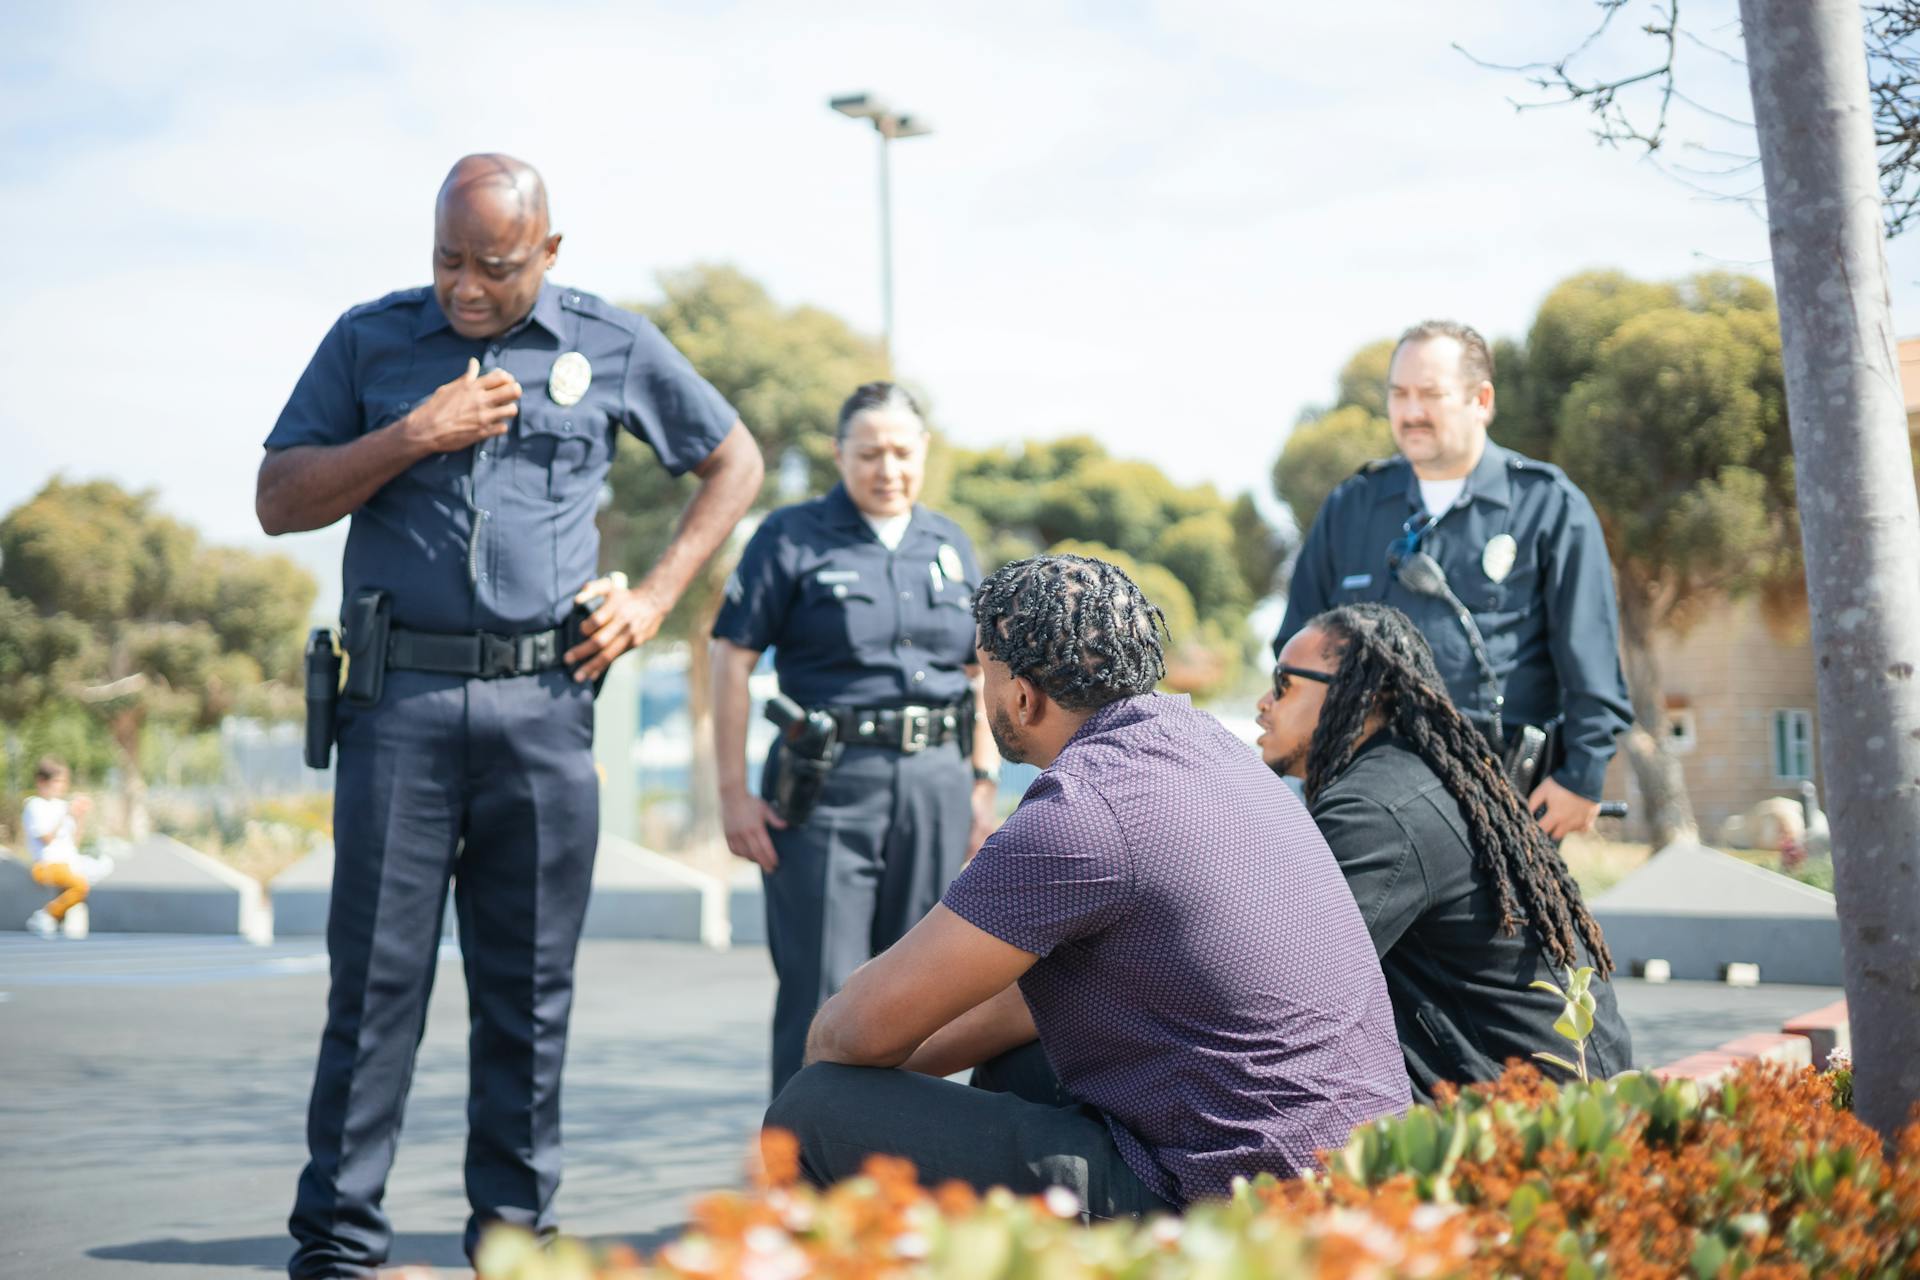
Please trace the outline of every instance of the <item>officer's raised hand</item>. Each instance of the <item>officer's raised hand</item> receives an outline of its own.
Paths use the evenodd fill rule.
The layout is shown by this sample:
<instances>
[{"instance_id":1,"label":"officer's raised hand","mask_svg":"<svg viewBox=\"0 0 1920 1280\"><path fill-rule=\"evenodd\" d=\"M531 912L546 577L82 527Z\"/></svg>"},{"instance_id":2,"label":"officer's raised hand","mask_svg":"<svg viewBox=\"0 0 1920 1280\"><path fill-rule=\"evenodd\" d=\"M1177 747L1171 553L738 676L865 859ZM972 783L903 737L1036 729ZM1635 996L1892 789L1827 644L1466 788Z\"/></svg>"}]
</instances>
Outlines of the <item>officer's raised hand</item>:
<instances>
[{"instance_id":1,"label":"officer's raised hand","mask_svg":"<svg viewBox=\"0 0 1920 1280\"><path fill-rule=\"evenodd\" d=\"M628 588L623 574L591 581L573 599L577 605L601 596L603 601L581 624L582 640L563 656L576 681L596 680L622 654L654 637L668 612L644 587Z\"/></svg>"},{"instance_id":2,"label":"officer's raised hand","mask_svg":"<svg viewBox=\"0 0 1920 1280\"><path fill-rule=\"evenodd\" d=\"M1588 799L1568 789L1550 777L1541 782L1528 797L1527 804L1548 836L1558 841L1570 834L1588 831L1594 827L1600 808L1599 802Z\"/></svg>"},{"instance_id":3,"label":"officer's raised hand","mask_svg":"<svg viewBox=\"0 0 1920 1280\"><path fill-rule=\"evenodd\" d=\"M404 436L425 453L455 452L508 431L523 391L515 378L501 368L481 374L479 360L470 358L465 374L441 386L402 421Z\"/></svg>"}]
</instances>

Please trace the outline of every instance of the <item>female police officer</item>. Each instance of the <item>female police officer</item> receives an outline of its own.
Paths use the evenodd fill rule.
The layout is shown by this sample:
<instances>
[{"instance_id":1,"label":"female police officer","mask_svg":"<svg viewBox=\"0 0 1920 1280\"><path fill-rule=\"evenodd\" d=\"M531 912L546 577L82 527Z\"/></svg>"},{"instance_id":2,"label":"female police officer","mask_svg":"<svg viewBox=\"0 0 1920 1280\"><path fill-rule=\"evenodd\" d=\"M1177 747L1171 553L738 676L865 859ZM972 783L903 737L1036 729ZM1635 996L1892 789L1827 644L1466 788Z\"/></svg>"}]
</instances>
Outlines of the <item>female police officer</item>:
<instances>
[{"instance_id":1,"label":"female police officer","mask_svg":"<svg viewBox=\"0 0 1920 1280\"><path fill-rule=\"evenodd\" d=\"M909 393L889 382L860 386L840 409L834 449L841 482L822 498L776 510L749 541L713 628L712 653L719 780L728 848L763 870L770 949L778 978L772 1053L774 1094L799 1069L811 1016L860 964L898 939L930 908L993 823L996 755L985 725L973 733L978 697L971 595L981 576L971 544L956 523L916 505L929 443L925 422ZM836 755L811 812L791 822L747 791L745 757L750 672L770 645L783 695L810 711L819 730L831 722ZM773 796L778 769L794 767L784 746L770 754L761 794Z\"/></svg>"}]
</instances>

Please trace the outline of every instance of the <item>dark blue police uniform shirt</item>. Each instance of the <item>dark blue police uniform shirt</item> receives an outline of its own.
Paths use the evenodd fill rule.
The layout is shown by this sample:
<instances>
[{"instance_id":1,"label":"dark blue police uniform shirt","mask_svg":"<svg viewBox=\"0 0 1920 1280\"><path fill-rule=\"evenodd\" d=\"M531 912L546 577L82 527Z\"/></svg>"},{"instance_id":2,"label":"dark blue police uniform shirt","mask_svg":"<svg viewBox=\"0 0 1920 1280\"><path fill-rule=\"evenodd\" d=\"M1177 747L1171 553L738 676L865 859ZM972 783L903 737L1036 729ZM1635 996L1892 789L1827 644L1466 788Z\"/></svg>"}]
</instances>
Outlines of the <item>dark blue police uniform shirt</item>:
<instances>
[{"instance_id":1,"label":"dark blue police uniform shirt","mask_svg":"<svg viewBox=\"0 0 1920 1280\"><path fill-rule=\"evenodd\" d=\"M823 497L770 512L748 542L713 627L713 635L755 652L772 648L781 691L803 706L878 707L951 704L970 696L965 667L975 661L972 594L982 578L971 542L953 521L916 505L898 550L888 551L839 484ZM957 581L940 563L957 557L964 574Z\"/></svg>"},{"instance_id":2,"label":"dark blue police uniform shirt","mask_svg":"<svg viewBox=\"0 0 1920 1280\"><path fill-rule=\"evenodd\" d=\"M597 574L598 534L594 519L620 428L646 441L669 472L679 475L699 465L730 431L738 415L649 321L588 293L544 283L529 317L507 333L488 341L464 339L452 330L430 288L407 289L348 310L325 336L264 445L271 450L306 445L341 445L397 421L479 359L483 371L503 367L524 389L509 432L461 451L429 455L390 481L352 515L343 565L343 600L369 587L391 591L395 625L440 632L541 630L565 621L574 594ZM579 402L563 407L548 394L548 374L560 354L578 351L593 371L589 388Z\"/></svg>"},{"instance_id":3,"label":"dark blue police uniform shirt","mask_svg":"<svg viewBox=\"0 0 1920 1280\"><path fill-rule=\"evenodd\" d=\"M1599 797L1617 736L1632 720L1619 658L1617 606L1604 538L1590 503L1559 469L1488 442L1458 499L1419 544L1442 565L1452 590L1474 615L1504 690L1503 722L1544 725L1564 714L1565 759L1553 775L1563 786L1591 799ZM1387 552L1412 514L1425 511L1417 477L1403 456L1373 462L1337 486L1320 510L1298 558L1276 652L1316 614L1339 604L1380 601L1405 611L1425 635L1456 706L1484 723L1490 700L1461 625L1447 604L1401 587L1387 568ZM1486 545L1501 533L1515 539L1516 552L1510 569L1498 581L1486 571Z\"/></svg>"}]
</instances>

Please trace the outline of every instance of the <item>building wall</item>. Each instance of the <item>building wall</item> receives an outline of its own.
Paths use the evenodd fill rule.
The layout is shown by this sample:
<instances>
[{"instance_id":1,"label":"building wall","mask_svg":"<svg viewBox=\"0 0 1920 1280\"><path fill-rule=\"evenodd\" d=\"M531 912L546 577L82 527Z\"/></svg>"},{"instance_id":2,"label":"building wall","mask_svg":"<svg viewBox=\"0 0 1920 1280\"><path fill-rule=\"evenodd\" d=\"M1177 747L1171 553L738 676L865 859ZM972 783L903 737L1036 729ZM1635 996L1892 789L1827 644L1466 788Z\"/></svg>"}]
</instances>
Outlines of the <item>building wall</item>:
<instances>
[{"instance_id":1,"label":"building wall","mask_svg":"<svg viewBox=\"0 0 1920 1280\"><path fill-rule=\"evenodd\" d=\"M1767 627L1752 601L1738 601L1714 610L1686 635L1663 642L1660 655L1669 710L1684 735L1676 741L1702 837L1714 842L1724 821L1775 795L1798 797L1799 779L1776 772L1775 712L1804 712L1811 732L1804 751L1815 783L1821 785L1814 669L1810 644L1804 639L1783 639ZM1635 811L1628 830L1644 832L1644 810L1623 750L1609 771L1608 798L1627 799Z\"/></svg>"}]
</instances>

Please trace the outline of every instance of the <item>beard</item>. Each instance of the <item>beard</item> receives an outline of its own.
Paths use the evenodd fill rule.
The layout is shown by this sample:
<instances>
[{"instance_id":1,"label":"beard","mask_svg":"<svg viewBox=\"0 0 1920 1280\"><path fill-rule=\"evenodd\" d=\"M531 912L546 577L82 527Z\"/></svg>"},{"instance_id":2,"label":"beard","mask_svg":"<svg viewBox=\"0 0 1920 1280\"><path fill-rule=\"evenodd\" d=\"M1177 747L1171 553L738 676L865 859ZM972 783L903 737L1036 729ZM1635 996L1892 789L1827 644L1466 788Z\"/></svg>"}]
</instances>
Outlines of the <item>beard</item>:
<instances>
[{"instance_id":1,"label":"beard","mask_svg":"<svg viewBox=\"0 0 1920 1280\"><path fill-rule=\"evenodd\" d=\"M1294 775L1296 771L1304 778L1304 767L1308 753L1308 747L1302 747L1286 754L1269 763L1270 769L1278 776L1282 778Z\"/></svg>"},{"instance_id":2,"label":"beard","mask_svg":"<svg viewBox=\"0 0 1920 1280\"><path fill-rule=\"evenodd\" d=\"M1009 714L1003 708L995 707L989 710L989 727L997 749L1003 760L1015 763L1028 763L1024 740Z\"/></svg>"}]
</instances>

